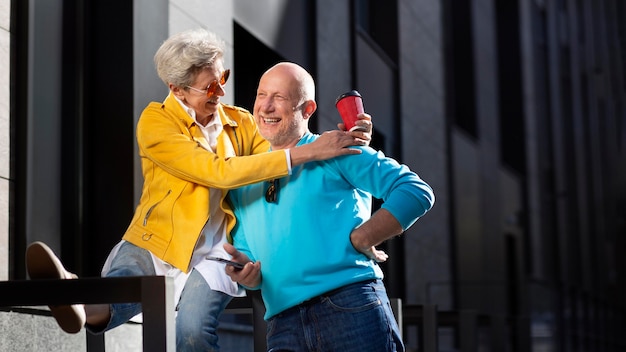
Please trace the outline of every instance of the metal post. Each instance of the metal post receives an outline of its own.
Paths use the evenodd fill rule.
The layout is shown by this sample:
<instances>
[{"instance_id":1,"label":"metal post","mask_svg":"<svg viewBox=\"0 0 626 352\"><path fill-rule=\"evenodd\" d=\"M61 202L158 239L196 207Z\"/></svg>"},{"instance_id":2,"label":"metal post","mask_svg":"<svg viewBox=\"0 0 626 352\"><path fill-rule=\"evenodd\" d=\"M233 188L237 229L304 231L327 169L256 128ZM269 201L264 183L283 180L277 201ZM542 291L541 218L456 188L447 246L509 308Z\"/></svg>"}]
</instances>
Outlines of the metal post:
<instances>
[{"instance_id":1,"label":"metal post","mask_svg":"<svg viewBox=\"0 0 626 352\"><path fill-rule=\"evenodd\" d=\"M253 323L254 325L253 331L254 349L255 352L263 352L267 350L266 335L267 328L267 324L264 319L264 315L266 310L259 290L249 291L246 293L250 296L252 304Z\"/></svg>"},{"instance_id":2,"label":"metal post","mask_svg":"<svg viewBox=\"0 0 626 352\"><path fill-rule=\"evenodd\" d=\"M437 309L437 305L424 305L422 313L422 333L420 341L421 346L421 350L428 352L437 352L438 348Z\"/></svg>"},{"instance_id":3,"label":"metal post","mask_svg":"<svg viewBox=\"0 0 626 352\"><path fill-rule=\"evenodd\" d=\"M460 346L460 350L469 352L473 351L477 351L477 315L475 311L471 310L462 310L460 313L459 326Z\"/></svg>"},{"instance_id":4,"label":"metal post","mask_svg":"<svg viewBox=\"0 0 626 352\"><path fill-rule=\"evenodd\" d=\"M105 335L104 333L100 334L94 334L87 332L85 333L86 339L86 348L87 352L105 352Z\"/></svg>"},{"instance_id":5,"label":"metal post","mask_svg":"<svg viewBox=\"0 0 626 352\"><path fill-rule=\"evenodd\" d=\"M390 298L390 304L394 315L398 326L399 328L400 338L403 338L403 328L404 330L403 324L402 303L402 299L398 298Z\"/></svg>"},{"instance_id":6,"label":"metal post","mask_svg":"<svg viewBox=\"0 0 626 352\"><path fill-rule=\"evenodd\" d=\"M173 282L165 280L151 280L153 277L143 277L141 284L141 298L143 318L143 351L161 351L176 352L174 304L174 287Z\"/></svg>"}]
</instances>

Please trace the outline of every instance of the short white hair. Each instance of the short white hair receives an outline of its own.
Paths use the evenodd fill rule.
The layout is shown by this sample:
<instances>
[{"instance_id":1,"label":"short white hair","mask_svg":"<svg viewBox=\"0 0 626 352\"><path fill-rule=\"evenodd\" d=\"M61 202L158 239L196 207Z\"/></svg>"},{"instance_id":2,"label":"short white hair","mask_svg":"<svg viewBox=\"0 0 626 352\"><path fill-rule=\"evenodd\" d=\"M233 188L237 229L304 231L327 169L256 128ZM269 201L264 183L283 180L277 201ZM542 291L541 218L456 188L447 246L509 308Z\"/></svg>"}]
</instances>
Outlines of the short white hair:
<instances>
[{"instance_id":1,"label":"short white hair","mask_svg":"<svg viewBox=\"0 0 626 352\"><path fill-rule=\"evenodd\" d=\"M213 67L223 59L223 54L225 45L223 40L213 33L200 28L185 31L173 35L163 42L154 57L155 67L158 75L166 85L173 84L180 87L188 86L193 84L199 72L207 68Z\"/></svg>"}]
</instances>

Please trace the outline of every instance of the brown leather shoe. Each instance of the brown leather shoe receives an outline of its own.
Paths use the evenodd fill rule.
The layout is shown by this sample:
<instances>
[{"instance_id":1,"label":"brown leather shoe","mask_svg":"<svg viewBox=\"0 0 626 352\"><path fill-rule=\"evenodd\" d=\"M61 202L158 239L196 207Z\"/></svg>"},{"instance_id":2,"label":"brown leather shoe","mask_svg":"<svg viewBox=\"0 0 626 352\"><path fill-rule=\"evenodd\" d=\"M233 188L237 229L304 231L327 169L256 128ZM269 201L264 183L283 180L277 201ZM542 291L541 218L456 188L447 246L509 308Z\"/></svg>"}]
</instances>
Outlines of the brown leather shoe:
<instances>
[{"instance_id":1,"label":"brown leather shoe","mask_svg":"<svg viewBox=\"0 0 626 352\"><path fill-rule=\"evenodd\" d=\"M66 270L59 259L49 247L42 242L34 242L28 246L26 253L26 263L27 271L31 279L70 279L77 278L76 275ZM80 304L68 305L49 306L52 314L61 328L68 333L76 333L80 331L85 324L86 317L84 305Z\"/></svg>"}]
</instances>

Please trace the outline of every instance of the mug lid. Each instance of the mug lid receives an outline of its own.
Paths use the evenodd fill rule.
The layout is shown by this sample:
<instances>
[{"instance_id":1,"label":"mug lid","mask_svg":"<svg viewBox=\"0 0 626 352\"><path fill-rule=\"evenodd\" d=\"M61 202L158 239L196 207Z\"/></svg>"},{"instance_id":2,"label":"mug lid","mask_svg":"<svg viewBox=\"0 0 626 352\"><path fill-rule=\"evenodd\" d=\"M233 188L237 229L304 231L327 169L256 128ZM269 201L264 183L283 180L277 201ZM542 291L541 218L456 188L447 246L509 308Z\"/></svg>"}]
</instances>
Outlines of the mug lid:
<instances>
[{"instance_id":1,"label":"mug lid","mask_svg":"<svg viewBox=\"0 0 626 352\"><path fill-rule=\"evenodd\" d=\"M342 99L349 96L354 96L361 97L360 93L356 90L352 90L348 92L346 92L342 94L338 97L337 98L335 104L336 104Z\"/></svg>"}]
</instances>

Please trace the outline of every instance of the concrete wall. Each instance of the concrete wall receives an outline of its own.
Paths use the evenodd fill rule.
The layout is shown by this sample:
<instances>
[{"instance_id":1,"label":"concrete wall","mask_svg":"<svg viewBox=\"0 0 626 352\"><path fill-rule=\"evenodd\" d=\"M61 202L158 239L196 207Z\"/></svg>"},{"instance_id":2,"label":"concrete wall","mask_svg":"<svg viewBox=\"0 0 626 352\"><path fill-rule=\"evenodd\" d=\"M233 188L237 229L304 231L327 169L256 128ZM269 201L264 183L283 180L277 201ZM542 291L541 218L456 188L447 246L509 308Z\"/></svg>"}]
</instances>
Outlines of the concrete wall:
<instances>
[{"instance_id":1,"label":"concrete wall","mask_svg":"<svg viewBox=\"0 0 626 352\"><path fill-rule=\"evenodd\" d=\"M450 228L449 209L452 196L448 187L448 170L446 162L447 156L445 105L442 10L440 1L399 1L398 15L400 59L399 66L401 115L402 161L414 170L433 187L436 199L435 206L425 217L417 222L405 235L405 255L407 266L405 295L408 304L425 303L437 304L442 310L452 307L452 271L450 259Z\"/></svg>"}]
</instances>

